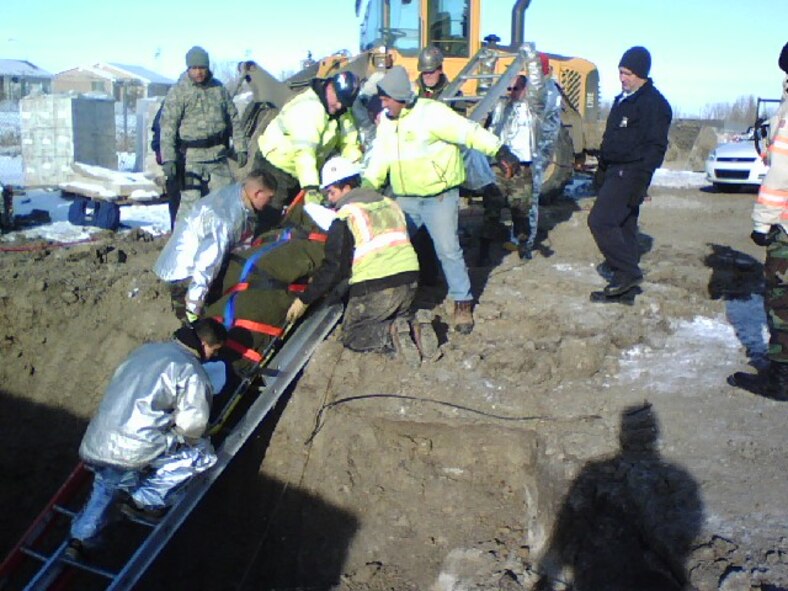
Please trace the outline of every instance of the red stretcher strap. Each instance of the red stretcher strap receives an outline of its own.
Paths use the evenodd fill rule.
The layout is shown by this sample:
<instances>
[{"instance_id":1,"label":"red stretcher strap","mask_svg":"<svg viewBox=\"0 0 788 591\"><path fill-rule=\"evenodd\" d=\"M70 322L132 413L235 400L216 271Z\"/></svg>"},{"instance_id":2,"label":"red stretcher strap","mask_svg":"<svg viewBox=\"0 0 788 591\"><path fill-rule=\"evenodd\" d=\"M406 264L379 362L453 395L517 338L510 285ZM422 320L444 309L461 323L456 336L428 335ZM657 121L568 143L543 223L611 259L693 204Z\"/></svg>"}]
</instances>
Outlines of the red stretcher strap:
<instances>
[{"instance_id":1,"label":"red stretcher strap","mask_svg":"<svg viewBox=\"0 0 788 591\"><path fill-rule=\"evenodd\" d=\"M278 337L282 335L284 331L282 328L267 324L244 319L238 319L233 323L233 327L238 327L247 329L251 331L274 337Z\"/></svg>"},{"instance_id":2,"label":"red stretcher strap","mask_svg":"<svg viewBox=\"0 0 788 591\"><path fill-rule=\"evenodd\" d=\"M245 358L253 362L258 363L262 360L262 356L257 352L231 339L225 340L225 346L234 351L240 354Z\"/></svg>"}]
</instances>

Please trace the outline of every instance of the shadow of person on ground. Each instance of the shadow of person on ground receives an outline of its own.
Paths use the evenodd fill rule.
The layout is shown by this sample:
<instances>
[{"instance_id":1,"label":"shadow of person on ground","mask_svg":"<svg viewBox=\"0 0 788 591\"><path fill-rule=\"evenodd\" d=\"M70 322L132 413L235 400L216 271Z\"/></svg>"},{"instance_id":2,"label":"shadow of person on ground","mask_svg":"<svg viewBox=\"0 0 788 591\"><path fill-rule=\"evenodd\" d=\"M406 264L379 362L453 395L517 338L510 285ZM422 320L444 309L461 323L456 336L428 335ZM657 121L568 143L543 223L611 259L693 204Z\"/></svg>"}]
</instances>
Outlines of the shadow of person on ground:
<instances>
[{"instance_id":1,"label":"shadow of person on ground","mask_svg":"<svg viewBox=\"0 0 788 591\"><path fill-rule=\"evenodd\" d=\"M766 318L763 303L764 284L762 263L751 256L725 245L709 243L710 252L704 259L704 264L712 270L708 285L708 294L712 300L722 299L726 305L726 317L733 327L737 338L745 348L749 363L759 369L768 364L766 359L767 345L764 336L767 331Z\"/></svg>"},{"instance_id":2,"label":"shadow of person on ground","mask_svg":"<svg viewBox=\"0 0 788 591\"><path fill-rule=\"evenodd\" d=\"M621 415L620 440L621 449L617 455L588 463L573 482L557 517L549 544L539 566L540 579L535 589L545 591L555 589L555 583L568 584L573 591L678 591L684 588L688 578L685 564L692 542L699 533L703 519L703 507L696 482L686 470L663 459L658 452L659 427L656 415L649 402L626 409Z\"/></svg>"},{"instance_id":3,"label":"shadow of person on ground","mask_svg":"<svg viewBox=\"0 0 788 591\"><path fill-rule=\"evenodd\" d=\"M292 480L286 482L263 475L262 468L273 434L292 393L292 385L211 489L194 514L175 536L143 582L144 588L153 591L171 589L174 580L179 588L245 591L259 589L331 588L339 583L351 543L360 522L355 515L299 487L300 472L294 471ZM195 556L206 557L195 563Z\"/></svg>"}]
</instances>

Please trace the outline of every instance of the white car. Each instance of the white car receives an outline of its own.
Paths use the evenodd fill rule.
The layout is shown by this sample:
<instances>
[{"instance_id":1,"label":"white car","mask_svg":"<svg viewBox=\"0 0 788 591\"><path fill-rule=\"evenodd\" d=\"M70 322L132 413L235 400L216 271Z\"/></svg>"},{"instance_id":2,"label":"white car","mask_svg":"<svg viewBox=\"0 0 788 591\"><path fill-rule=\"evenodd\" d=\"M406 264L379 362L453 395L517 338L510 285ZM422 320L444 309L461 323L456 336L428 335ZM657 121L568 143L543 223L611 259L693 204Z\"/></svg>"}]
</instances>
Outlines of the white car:
<instances>
[{"instance_id":1,"label":"white car","mask_svg":"<svg viewBox=\"0 0 788 591\"><path fill-rule=\"evenodd\" d=\"M767 172L768 168L757 153L752 139L738 141L719 144L710 154L706 162L706 178L718 190L724 192L735 192L744 186L759 186Z\"/></svg>"}]
</instances>

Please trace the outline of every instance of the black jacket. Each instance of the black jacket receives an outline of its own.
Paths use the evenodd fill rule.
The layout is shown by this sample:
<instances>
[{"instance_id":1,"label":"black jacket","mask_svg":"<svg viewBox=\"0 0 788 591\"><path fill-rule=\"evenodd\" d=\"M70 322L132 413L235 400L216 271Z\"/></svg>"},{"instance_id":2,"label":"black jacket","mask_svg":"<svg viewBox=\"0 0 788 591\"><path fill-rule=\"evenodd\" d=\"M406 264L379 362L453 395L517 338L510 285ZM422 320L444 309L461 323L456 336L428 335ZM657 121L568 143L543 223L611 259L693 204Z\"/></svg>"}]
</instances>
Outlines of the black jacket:
<instances>
[{"instance_id":1,"label":"black jacket","mask_svg":"<svg viewBox=\"0 0 788 591\"><path fill-rule=\"evenodd\" d=\"M325 257L320 267L315 271L307 288L299 297L305 304L311 304L334 289L341 289L340 283L351 278L355 244L355 240L348 224L344 219L337 218L332 223L328 230L325 246ZM351 296L372 292L417 281L418 271L400 273L351 285L349 290ZM343 197L336 205L337 210L347 203L356 202L372 202L380 200L383 196L369 189L363 188L356 188Z\"/></svg>"},{"instance_id":2,"label":"black jacket","mask_svg":"<svg viewBox=\"0 0 788 591\"><path fill-rule=\"evenodd\" d=\"M605 168L611 165L622 165L627 168L640 170L650 175L662 164L668 143L668 133L672 118L672 110L668 102L654 86L650 77L644 85L633 94L626 98L621 95L617 96L608 117L600 151L601 155L600 167Z\"/></svg>"}]
</instances>

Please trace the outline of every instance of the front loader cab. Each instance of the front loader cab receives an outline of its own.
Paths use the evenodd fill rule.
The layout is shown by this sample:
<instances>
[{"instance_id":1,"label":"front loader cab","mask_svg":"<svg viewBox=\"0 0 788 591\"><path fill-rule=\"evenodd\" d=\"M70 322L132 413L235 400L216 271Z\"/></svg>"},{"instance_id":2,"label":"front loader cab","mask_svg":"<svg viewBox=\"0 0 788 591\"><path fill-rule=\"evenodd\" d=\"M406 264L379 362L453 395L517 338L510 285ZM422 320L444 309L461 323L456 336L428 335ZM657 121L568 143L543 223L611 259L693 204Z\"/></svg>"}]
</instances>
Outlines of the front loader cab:
<instances>
[{"instance_id":1,"label":"front loader cab","mask_svg":"<svg viewBox=\"0 0 788 591\"><path fill-rule=\"evenodd\" d=\"M406 68L412 80L418 76L416 64L419 52L425 47L434 46L440 48L444 56L444 71L451 80L460 71L480 46L479 35L480 20L479 13L479 0L368 0L361 30L360 48L361 52L378 51L382 48L393 56L394 63Z\"/></svg>"}]
</instances>

